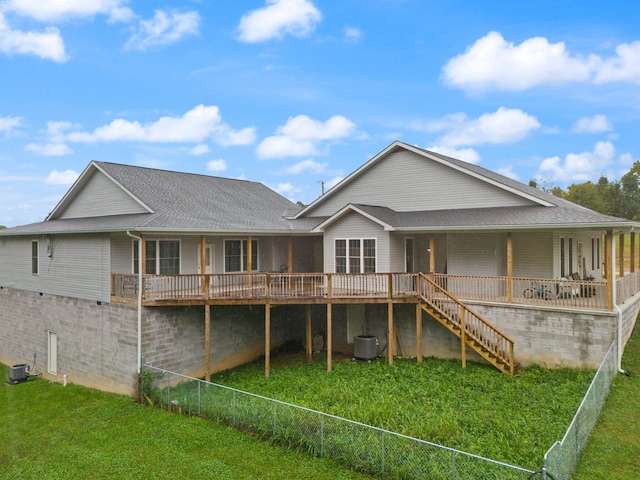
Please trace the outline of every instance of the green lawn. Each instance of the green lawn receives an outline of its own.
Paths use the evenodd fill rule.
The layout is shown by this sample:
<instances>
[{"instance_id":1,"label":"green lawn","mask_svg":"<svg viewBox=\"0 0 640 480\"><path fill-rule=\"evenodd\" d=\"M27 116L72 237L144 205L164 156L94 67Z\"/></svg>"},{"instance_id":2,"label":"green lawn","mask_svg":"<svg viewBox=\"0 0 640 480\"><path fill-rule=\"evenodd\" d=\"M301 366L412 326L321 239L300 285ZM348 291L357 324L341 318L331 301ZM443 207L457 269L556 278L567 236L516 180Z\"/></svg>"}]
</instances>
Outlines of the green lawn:
<instances>
[{"instance_id":1,"label":"green lawn","mask_svg":"<svg viewBox=\"0 0 640 480\"><path fill-rule=\"evenodd\" d=\"M428 359L420 366L412 360L396 360L391 368L383 363L336 362L330 375L323 360L317 356L310 365L289 354L273 356L271 378L263 378L263 364L258 362L213 376L214 381L415 436L534 470L539 470L545 450L563 435L593 375L592 371L527 369L511 379L493 369L472 363L463 371L458 362ZM65 387L40 379L14 386L0 383L0 479L135 478L312 478L317 479L366 478L328 460L286 450L242 432L198 418L191 418L137 405L132 399L72 385ZM611 393L591 440L581 459L575 479L640 478L640 416L637 404L640 397L640 334L636 332L627 346L623 366L632 371L632 377L616 376ZM0 374L6 379L7 368L0 365Z\"/></svg>"},{"instance_id":2,"label":"green lawn","mask_svg":"<svg viewBox=\"0 0 640 480\"><path fill-rule=\"evenodd\" d=\"M605 405L586 447L582 454L573 480L587 480L640 479L640 328L636 327L636 330L626 346L621 366L632 373L630 377L619 375L615 378Z\"/></svg>"},{"instance_id":3,"label":"green lawn","mask_svg":"<svg viewBox=\"0 0 640 480\"><path fill-rule=\"evenodd\" d=\"M308 364L298 355L282 354L273 356L270 379L265 379L263 362L257 362L215 375L211 381L255 393L436 443L531 470L540 470L545 452L557 440L562 438L592 379L594 372L582 370L546 370L534 367L521 371L517 376L509 377L488 366L469 363L467 369L462 369L459 361L427 359L420 365L414 360L395 360L391 367L382 360L366 363L348 361L334 362L332 374L326 373L326 364L321 356L314 358L314 363ZM184 385L172 391L171 397L187 401L196 397L192 386ZM164 393L157 398L167 399Z\"/></svg>"},{"instance_id":4,"label":"green lawn","mask_svg":"<svg viewBox=\"0 0 640 480\"><path fill-rule=\"evenodd\" d=\"M0 364L1 381L0 388L0 479L195 479L290 479L297 478L330 479L360 479L371 478L353 472L325 459L314 458L301 452L294 452L275 446L244 433L201 419L169 414L160 410L137 405L132 399L72 385L65 387L40 379L13 386L4 383L8 369Z\"/></svg>"}]
</instances>

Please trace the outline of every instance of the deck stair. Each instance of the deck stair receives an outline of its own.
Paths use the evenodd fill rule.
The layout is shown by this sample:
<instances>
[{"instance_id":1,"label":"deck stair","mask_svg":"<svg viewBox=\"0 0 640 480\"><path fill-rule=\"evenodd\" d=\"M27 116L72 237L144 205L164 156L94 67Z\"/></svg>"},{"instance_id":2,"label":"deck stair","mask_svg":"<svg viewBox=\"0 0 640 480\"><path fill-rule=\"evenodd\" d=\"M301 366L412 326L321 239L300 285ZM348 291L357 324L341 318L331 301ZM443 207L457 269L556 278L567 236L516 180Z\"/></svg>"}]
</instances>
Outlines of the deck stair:
<instances>
[{"instance_id":1,"label":"deck stair","mask_svg":"<svg viewBox=\"0 0 640 480\"><path fill-rule=\"evenodd\" d=\"M427 275L421 273L418 277L417 288L422 309L435 319L488 362L504 373L512 376L515 371L513 340L497 329L475 312L470 309L445 289L438 285ZM463 353L463 365L466 360Z\"/></svg>"}]
</instances>

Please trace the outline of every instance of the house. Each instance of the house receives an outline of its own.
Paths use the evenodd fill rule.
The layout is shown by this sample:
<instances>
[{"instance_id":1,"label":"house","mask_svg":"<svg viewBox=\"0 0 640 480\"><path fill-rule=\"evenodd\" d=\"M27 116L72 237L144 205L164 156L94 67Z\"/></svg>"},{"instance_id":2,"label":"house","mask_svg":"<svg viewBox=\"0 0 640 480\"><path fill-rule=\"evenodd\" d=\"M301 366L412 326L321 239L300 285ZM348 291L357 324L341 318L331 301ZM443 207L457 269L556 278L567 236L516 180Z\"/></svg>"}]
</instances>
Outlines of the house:
<instances>
[{"instance_id":1,"label":"house","mask_svg":"<svg viewBox=\"0 0 640 480\"><path fill-rule=\"evenodd\" d=\"M358 338L376 338L378 351L391 363L397 354L422 360L422 355L484 361L511 375L518 365L537 363L550 367L596 367L615 338L623 346L633 330L640 303L635 232L640 224L594 212L472 164L396 141L303 209L259 183L92 161L44 222L0 230L0 361L8 364L29 362L34 358L47 377L67 375L71 381L111 391L134 394L141 361L189 375L205 375L265 356L265 375L269 374L271 349L295 341L312 360L313 340L321 337L330 371L335 351L351 356ZM623 263L626 236L631 239L631 262Z\"/></svg>"}]
</instances>

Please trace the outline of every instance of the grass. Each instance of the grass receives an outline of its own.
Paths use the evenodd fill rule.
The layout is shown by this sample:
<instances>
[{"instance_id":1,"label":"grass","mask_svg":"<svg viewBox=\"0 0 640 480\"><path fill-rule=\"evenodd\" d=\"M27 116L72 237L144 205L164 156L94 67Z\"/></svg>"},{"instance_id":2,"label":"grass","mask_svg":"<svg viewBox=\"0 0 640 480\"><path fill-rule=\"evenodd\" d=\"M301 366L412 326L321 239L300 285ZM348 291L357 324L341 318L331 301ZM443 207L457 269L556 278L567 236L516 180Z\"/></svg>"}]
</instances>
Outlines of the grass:
<instances>
[{"instance_id":1,"label":"grass","mask_svg":"<svg viewBox=\"0 0 640 480\"><path fill-rule=\"evenodd\" d=\"M0 479L154 479L177 478L202 479L278 479L301 478L327 479L364 479L369 477L355 473L333 462L275 446L246 434L199 418L171 415L159 410L137 405L132 399L73 385L65 387L39 379L14 386L1 382L0 390ZM0 364L0 378L7 378L7 367Z\"/></svg>"},{"instance_id":2,"label":"grass","mask_svg":"<svg viewBox=\"0 0 640 480\"><path fill-rule=\"evenodd\" d=\"M637 328L625 348L622 364L624 368L631 372L631 377L619 375L615 378L605 405L580 459L573 480L626 479L640 479L640 328Z\"/></svg>"},{"instance_id":3,"label":"grass","mask_svg":"<svg viewBox=\"0 0 640 480\"><path fill-rule=\"evenodd\" d=\"M264 367L261 361L212 376L211 381L365 423L532 470L540 470L545 452L552 444L563 436L595 372L584 370L546 370L532 366L513 378L501 374L491 367L470 363L464 371L456 361L426 359L420 366L413 360L395 360L393 366L388 366L382 360L369 363L347 361L334 363L332 373L327 375L325 362L319 358L309 365L296 355L278 355L273 358L270 379L264 378ZM172 399L187 394L188 386L183 386L185 394L174 390Z\"/></svg>"}]
</instances>

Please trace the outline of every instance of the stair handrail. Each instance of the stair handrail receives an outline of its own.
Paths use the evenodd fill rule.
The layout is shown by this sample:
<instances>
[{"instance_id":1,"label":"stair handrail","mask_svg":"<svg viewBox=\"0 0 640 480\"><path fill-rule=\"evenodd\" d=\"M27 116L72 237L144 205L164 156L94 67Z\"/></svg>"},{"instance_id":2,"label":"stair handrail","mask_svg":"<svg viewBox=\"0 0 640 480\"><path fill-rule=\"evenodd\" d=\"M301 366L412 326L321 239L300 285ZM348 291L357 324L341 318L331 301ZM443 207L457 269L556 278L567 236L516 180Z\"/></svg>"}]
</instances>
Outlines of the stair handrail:
<instances>
[{"instance_id":1,"label":"stair handrail","mask_svg":"<svg viewBox=\"0 0 640 480\"><path fill-rule=\"evenodd\" d=\"M431 307L452 320L454 320L452 312L443 311L435 300L429 297L425 292L429 289L423 288L425 284L430 286L433 290L458 306L460 310L470 315L465 314L464 329L464 333L466 337L471 337L480 343L488 350L500 356L507 363L513 375L514 363L514 356L513 351L514 341L510 337L487 321L476 312L467 306L456 297L431 279L425 274L421 272L418 275L418 283L416 287L418 297ZM473 328L473 318L481 323L483 327L494 333L494 335L508 344L508 353L505 348L504 355L495 349L483 338L479 338L475 333L476 329Z\"/></svg>"}]
</instances>

